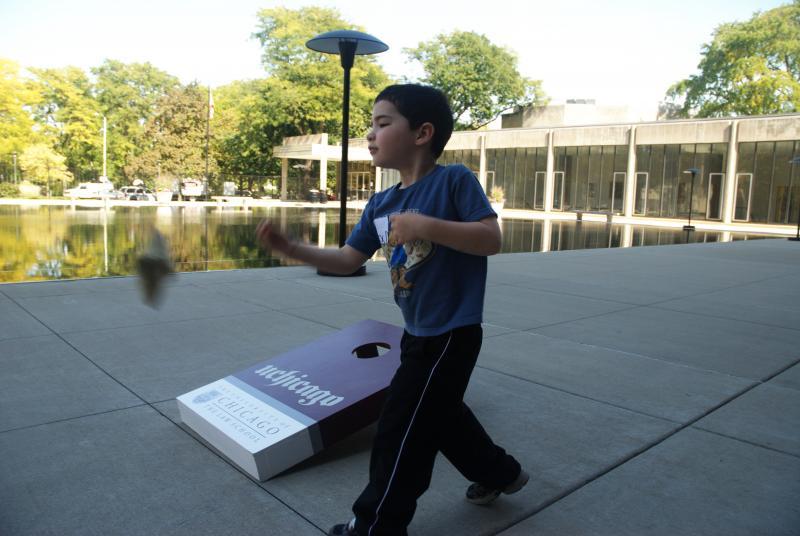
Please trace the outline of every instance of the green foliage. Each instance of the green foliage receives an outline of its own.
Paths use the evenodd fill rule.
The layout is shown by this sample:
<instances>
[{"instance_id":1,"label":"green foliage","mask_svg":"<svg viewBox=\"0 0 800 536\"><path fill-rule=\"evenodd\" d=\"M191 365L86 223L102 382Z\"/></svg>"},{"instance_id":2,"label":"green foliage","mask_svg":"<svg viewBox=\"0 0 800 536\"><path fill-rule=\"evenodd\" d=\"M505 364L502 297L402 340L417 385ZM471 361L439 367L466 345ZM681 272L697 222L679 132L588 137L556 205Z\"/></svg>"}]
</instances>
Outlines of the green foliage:
<instances>
[{"instance_id":1,"label":"green foliage","mask_svg":"<svg viewBox=\"0 0 800 536\"><path fill-rule=\"evenodd\" d=\"M125 170L126 177L143 179L150 188L154 187L154 179L160 175L169 175L177 177L192 177L199 178L205 176L205 144L207 109L207 90L194 83L187 86L181 86L174 88L158 99L152 116L145 125L144 134L147 144L141 154L130 158ZM210 162L209 173L217 172L216 163Z\"/></svg>"},{"instance_id":2,"label":"green foliage","mask_svg":"<svg viewBox=\"0 0 800 536\"><path fill-rule=\"evenodd\" d=\"M102 119L98 102L93 97L91 83L87 75L80 69L72 66L60 69L30 69L36 76L41 99L34 109L37 120L42 125L44 134L50 139L57 152L66 156L66 164L72 174L82 179L97 178L102 172Z\"/></svg>"},{"instance_id":3,"label":"green foliage","mask_svg":"<svg viewBox=\"0 0 800 536\"><path fill-rule=\"evenodd\" d=\"M793 3L754 15L749 21L722 24L715 30L712 43L703 45L702 59L698 67L700 72L673 85L667 92L667 104L675 108L675 115L682 117L716 117L728 115L754 115L797 112L800 108L800 20L800 0Z\"/></svg>"},{"instance_id":4,"label":"green foliage","mask_svg":"<svg viewBox=\"0 0 800 536\"><path fill-rule=\"evenodd\" d=\"M39 137L33 128L34 122L28 109L37 103L38 95L30 80L23 79L19 74L19 65L11 60L0 58L0 155L7 155L15 152L20 153L28 144L36 142Z\"/></svg>"},{"instance_id":5,"label":"green foliage","mask_svg":"<svg viewBox=\"0 0 800 536\"><path fill-rule=\"evenodd\" d=\"M273 92L274 81L270 79L241 82L235 82L217 89L214 94L215 106L215 115L211 125L214 142L211 151L222 173L238 175L274 175L280 173L280 163L272 157L272 147L281 144L284 135L291 133L290 126L283 122L288 119L279 103L280 99ZM222 184L211 184L221 189Z\"/></svg>"},{"instance_id":6,"label":"green foliage","mask_svg":"<svg viewBox=\"0 0 800 536\"><path fill-rule=\"evenodd\" d=\"M20 156L19 163L26 179L34 184L45 186L49 194L55 185L60 185L59 190L63 191L64 186L72 181L72 175L67 169L66 158L45 144L40 143L27 147Z\"/></svg>"},{"instance_id":7,"label":"green foliage","mask_svg":"<svg viewBox=\"0 0 800 536\"><path fill-rule=\"evenodd\" d=\"M472 32L457 31L447 35L440 35L431 41L420 43L417 48L404 50L409 57L420 62L426 74L421 82L437 87L448 95L456 120L456 129L476 129L489 123L505 111L518 106L547 104L540 82L522 77L517 69L517 59L514 53L502 47L493 44L483 35Z\"/></svg>"},{"instance_id":8,"label":"green foliage","mask_svg":"<svg viewBox=\"0 0 800 536\"><path fill-rule=\"evenodd\" d=\"M145 126L155 113L157 103L180 85L177 78L162 71L147 63L137 63L127 64L113 60L107 60L99 67L93 68L92 72L97 79L92 90L102 114L106 116L108 129L107 138L107 160L108 176L120 179L116 182L129 184L133 178L126 175L125 166L127 160L140 154L147 143L145 136Z\"/></svg>"},{"instance_id":9,"label":"green foliage","mask_svg":"<svg viewBox=\"0 0 800 536\"><path fill-rule=\"evenodd\" d=\"M505 201L505 195L503 187L499 186L495 186L491 188L488 198L491 202L496 203L500 203Z\"/></svg>"},{"instance_id":10,"label":"green foliage","mask_svg":"<svg viewBox=\"0 0 800 536\"><path fill-rule=\"evenodd\" d=\"M263 48L262 62L269 76L269 89L265 94L265 110L282 119L281 124L286 135L301 135L323 132L329 132L334 140L341 131L341 112L343 74L338 55L324 54L310 50L304 45L308 40L321 33L343 28L364 30L345 21L335 9L316 7L304 7L296 10L284 8L266 9L258 13L259 30L253 35L259 39ZM391 82L388 77L378 65L374 56L357 56L351 72L351 93L350 130L351 136L364 135L371 121L372 102L379 91Z\"/></svg>"},{"instance_id":11,"label":"green foliage","mask_svg":"<svg viewBox=\"0 0 800 536\"><path fill-rule=\"evenodd\" d=\"M19 187L16 184L4 182L5 183L0 183L0 197L12 198L19 197L20 193Z\"/></svg>"}]
</instances>

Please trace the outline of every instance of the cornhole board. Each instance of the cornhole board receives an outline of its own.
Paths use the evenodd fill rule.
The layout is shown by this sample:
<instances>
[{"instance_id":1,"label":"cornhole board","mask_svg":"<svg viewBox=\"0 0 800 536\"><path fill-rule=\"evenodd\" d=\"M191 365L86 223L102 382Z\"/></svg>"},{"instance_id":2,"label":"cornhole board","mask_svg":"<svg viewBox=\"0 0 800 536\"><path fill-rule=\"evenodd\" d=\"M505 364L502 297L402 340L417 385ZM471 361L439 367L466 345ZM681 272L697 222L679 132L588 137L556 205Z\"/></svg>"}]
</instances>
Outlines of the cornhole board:
<instances>
[{"instance_id":1,"label":"cornhole board","mask_svg":"<svg viewBox=\"0 0 800 536\"><path fill-rule=\"evenodd\" d=\"M266 480L377 420L389 383L400 363L400 342L403 331L400 327L371 320L365 320L177 397L181 420L210 445L255 479ZM389 350L378 356L378 347Z\"/></svg>"}]
</instances>

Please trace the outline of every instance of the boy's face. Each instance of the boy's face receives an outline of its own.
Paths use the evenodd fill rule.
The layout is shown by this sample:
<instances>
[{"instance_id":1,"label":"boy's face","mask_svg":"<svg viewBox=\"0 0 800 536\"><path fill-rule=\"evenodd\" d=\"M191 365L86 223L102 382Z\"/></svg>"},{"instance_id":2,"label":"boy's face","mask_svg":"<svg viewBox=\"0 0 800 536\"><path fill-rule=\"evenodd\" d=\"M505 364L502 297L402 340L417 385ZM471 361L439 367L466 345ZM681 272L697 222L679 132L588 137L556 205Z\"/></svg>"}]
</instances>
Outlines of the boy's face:
<instances>
[{"instance_id":1,"label":"boy's face","mask_svg":"<svg viewBox=\"0 0 800 536\"><path fill-rule=\"evenodd\" d=\"M374 104L372 118L372 128L367 136L369 150L375 166L397 169L405 165L411 153L416 146L415 141L417 137L417 129L412 130L407 119L397 109L392 102L382 100Z\"/></svg>"}]
</instances>

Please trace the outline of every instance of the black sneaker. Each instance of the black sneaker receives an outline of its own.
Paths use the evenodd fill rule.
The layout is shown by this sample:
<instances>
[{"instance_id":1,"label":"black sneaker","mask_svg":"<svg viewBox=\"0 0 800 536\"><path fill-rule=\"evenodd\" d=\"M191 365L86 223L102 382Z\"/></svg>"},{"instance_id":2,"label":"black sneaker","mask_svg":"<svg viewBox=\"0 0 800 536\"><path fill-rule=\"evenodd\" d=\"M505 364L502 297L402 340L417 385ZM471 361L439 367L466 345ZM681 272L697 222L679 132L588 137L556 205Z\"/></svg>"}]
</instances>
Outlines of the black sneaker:
<instances>
[{"instance_id":1,"label":"black sneaker","mask_svg":"<svg viewBox=\"0 0 800 536\"><path fill-rule=\"evenodd\" d=\"M339 524L335 525L328 531L327 536L358 536L358 533L354 530L355 518L345 524Z\"/></svg>"},{"instance_id":2,"label":"black sneaker","mask_svg":"<svg viewBox=\"0 0 800 536\"><path fill-rule=\"evenodd\" d=\"M522 469L516 479L504 488L500 489L494 489L485 487L477 482L470 485L466 493L466 499L473 504L484 505L491 503L502 493L507 494L512 494L517 492L523 488L527 483L529 479L529 474Z\"/></svg>"}]
</instances>

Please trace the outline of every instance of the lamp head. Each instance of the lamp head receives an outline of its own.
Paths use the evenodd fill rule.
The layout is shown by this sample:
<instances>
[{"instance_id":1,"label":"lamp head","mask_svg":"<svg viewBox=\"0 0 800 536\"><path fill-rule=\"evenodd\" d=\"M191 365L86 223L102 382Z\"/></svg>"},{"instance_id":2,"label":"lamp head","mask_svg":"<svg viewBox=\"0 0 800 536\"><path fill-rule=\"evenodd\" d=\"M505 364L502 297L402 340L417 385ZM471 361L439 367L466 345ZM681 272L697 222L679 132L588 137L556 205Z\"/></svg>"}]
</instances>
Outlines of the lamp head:
<instances>
[{"instance_id":1,"label":"lamp head","mask_svg":"<svg viewBox=\"0 0 800 536\"><path fill-rule=\"evenodd\" d=\"M380 53L390 49L387 45L375 37L365 33L351 30L337 30L320 34L306 42L306 46L311 49L319 52L331 54L339 54L341 50L340 45L341 42L353 42L356 44L354 52L355 55L367 55Z\"/></svg>"}]
</instances>

